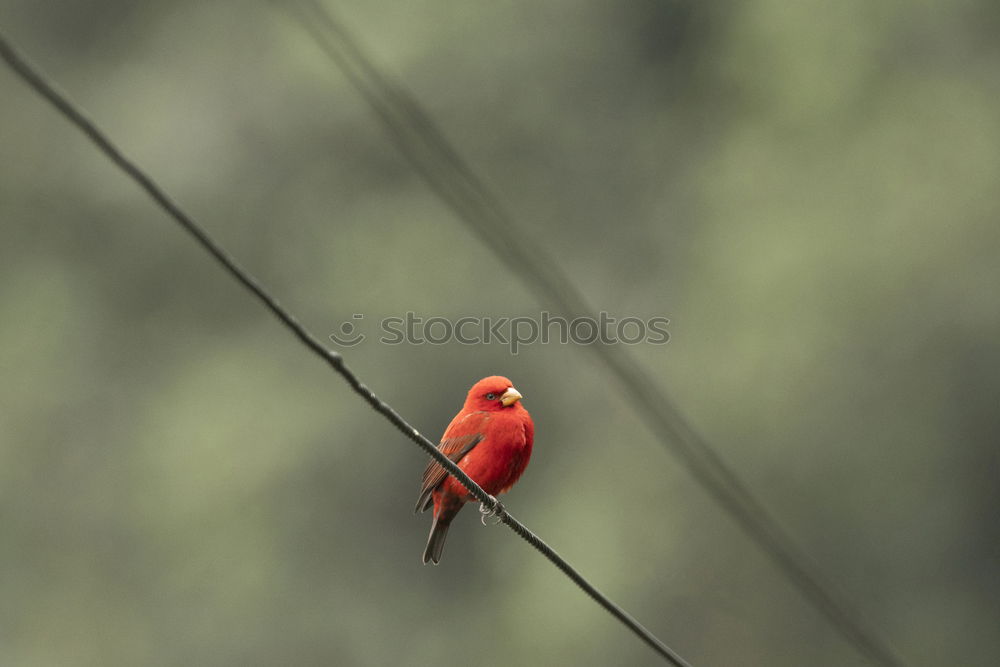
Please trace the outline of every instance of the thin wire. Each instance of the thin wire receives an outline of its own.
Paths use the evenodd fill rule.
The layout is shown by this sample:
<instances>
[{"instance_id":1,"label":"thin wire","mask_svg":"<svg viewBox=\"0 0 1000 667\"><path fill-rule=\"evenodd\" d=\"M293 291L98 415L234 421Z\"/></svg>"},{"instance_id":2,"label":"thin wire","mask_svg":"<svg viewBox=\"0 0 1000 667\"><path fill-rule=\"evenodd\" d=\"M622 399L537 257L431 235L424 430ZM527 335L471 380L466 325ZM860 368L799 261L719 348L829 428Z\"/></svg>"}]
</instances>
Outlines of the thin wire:
<instances>
[{"instance_id":1,"label":"thin wire","mask_svg":"<svg viewBox=\"0 0 1000 667\"><path fill-rule=\"evenodd\" d=\"M328 349L254 278L245 270L159 187L154 181L116 147L106 135L20 55L0 33L0 58L36 92L49 102L90 139L109 159L138 184L164 211L184 228L229 274L250 291L310 350L325 361L373 408L441 465L505 524L542 554L592 598L659 654L676 667L691 667L688 663L623 609L599 591L553 549L508 512L494 497L488 494L472 479L369 388L347 367L341 354Z\"/></svg>"},{"instance_id":2,"label":"thin wire","mask_svg":"<svg viewBox=\"0 0 1000 667\"><path fill-rule=\"evenodd\" d=\"M531 237L510 215L448 141L412 93L380 71L342 22L317 0L284 4L370 105L392 141L434 191L468 227L544 301L550 302L567 317L591 316L594 311L555 259L539 245L526 242ZM820 572L815 563L800 550L744 482L689 423L667 393L620 346L587 345L623 385L637 411L662 444L675 453L697 481L712 496L812 604L856 650L886 667L902 667L904 663L843 595Z\"/></svg>"}]
</instances>

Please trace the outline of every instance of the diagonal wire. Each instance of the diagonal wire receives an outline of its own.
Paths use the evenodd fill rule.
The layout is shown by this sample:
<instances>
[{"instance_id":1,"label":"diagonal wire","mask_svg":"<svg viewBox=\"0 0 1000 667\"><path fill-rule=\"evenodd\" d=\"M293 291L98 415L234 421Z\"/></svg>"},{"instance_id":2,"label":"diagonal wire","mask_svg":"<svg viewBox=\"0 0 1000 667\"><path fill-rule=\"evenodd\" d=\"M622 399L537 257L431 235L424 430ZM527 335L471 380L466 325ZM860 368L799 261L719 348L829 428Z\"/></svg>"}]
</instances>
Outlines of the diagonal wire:
<instances>
[{"instance_id":1,"label":"diagonal wire","mask_svg":"<svg viewBox=\"0 0 1000 667\"><path fill-rule=\"evenodd\" d=\"M407 89L381 72L343 23L317 0L305 0L285 6L365 99L391 139L429 186L482 241L520 276L534 293L569 318L592 316L594 310L551 255L537 245L526 242L529 237L447 140L442 132ZM736 473L690 424L667 393L620 346L590 345L590 349L621 383L640 416L658 439L679 458L700 485L726 510L800 592L859 653L886 667L902 667L904 663L843 595L822 575L817 565L800 549Z\"/></svg>"},{"instance_id":2,"label":"diagonal wire","mask_svg":"<svg viewBox=\"0 0 1000 667\"><path fill-rule=\"evenodd\" d=\"M347 366L341 354L325 347L292 313L287 310L221 246L192 218L188 215L135 163L125 156L100 129L26 61L0 33L0 58L37 93L52 105L95 144L97 148L138 185L235 279L258 298L308 349L326 362L373 408L441 465L507 526L541 553L594 600L670 663L678 667L691 667L687 662L628 613L603 594L545 542L505 510L504 506L483 489L359 379Z\"/></svg>"}]
</instances>

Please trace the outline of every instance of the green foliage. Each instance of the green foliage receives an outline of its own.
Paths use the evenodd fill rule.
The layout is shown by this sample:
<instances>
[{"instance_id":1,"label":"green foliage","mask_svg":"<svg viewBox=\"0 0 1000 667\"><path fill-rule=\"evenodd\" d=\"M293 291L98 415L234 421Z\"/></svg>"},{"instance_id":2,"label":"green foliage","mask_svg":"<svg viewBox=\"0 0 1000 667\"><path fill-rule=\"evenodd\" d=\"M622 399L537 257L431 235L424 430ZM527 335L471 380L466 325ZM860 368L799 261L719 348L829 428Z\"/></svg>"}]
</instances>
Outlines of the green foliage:
<instances>
[{"instance_id":1,"label":"green foliage","mask_svg":"<svg viewBox=\"0 0 1000 667\"><path fill-rule=\"evenodd\" d=\"M1000 648L995 519L1000 252L1000 94L996 3L778 3L342 3L339 12L387 69L403 79L536 241L554 252L597 308L621 316L670 317L671 343L632 349L819 565L913 664L989 665ZM468 509L455 523L440 567L419 564L428 520L410 515L424 461L420 454L311 357L61 119L4 70L0 78L0 567L0 662L5 665L438 664L456 651L477 656L473 664L654 664L654 656L503 528L484 529ZM330 334L357 312L370 326L387 316L535 315L545 306L428 192L386 140L356 94L297 27L265 4L84 2L60 6L5 0L0 6L4 31L314 331ZM506 506L673 647L698 665L844 665L861 663L655 441L585 349L551 344L510 356L505 346L385 346L372 339L344 352L352 368L424 433L437 437L475 379L497 371L514 379L537 423L536 456Z\"/></svg>"}]
</instances>

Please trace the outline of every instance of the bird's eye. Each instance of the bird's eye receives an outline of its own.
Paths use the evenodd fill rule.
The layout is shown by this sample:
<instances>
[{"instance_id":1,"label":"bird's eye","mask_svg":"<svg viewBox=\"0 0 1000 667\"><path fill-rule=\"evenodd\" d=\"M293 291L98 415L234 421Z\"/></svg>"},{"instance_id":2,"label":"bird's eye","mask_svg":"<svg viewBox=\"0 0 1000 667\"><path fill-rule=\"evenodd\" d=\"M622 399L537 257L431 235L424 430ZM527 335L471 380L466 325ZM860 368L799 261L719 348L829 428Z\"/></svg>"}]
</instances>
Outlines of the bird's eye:
<instances>
[{"instance_id":1,"label":"bird's eye","mask_svg":"<svg viewBox=\"0 0 1000 667\"><path fill-rule=\"evenodd\" d=\"M488 400L496 400L498 396L497 395L496 393L492 392L485 394L485 398Z\"/></svg>"}]
</instances>

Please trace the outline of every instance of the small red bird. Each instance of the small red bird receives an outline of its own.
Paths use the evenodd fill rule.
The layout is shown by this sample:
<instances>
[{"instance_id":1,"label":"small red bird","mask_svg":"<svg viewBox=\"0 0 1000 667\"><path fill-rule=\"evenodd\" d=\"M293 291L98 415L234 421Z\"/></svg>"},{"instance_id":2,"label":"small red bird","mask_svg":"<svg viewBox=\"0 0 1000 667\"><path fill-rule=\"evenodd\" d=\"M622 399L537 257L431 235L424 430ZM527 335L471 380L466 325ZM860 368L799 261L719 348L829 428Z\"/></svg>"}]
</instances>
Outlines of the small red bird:
<instances>
[{"instance_id":1,"label":"small red bird","mask_svg":"<svg viewBox=\"0 0 1000 667\"><path fill-rule=\"evenodd\" d=\"M437 449L453 461L488 493L494 496L507 492L520 477L529 460L533 444L534 426L530 415L520 402L522 396L507 378L500 376L489 376L477 382L468 393L464 406L447 428ZM425 470L415 511L425 511L433 504L433 521L422 562L439 563L450 523L465 503L476 499L441 466L432 460Z\"/></svg>"}]
</instances>

